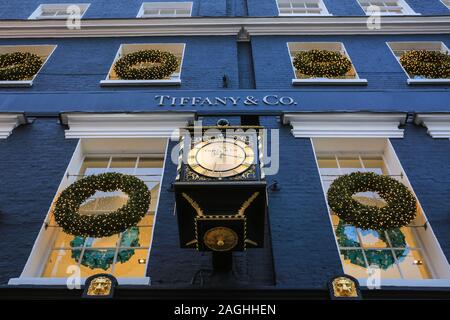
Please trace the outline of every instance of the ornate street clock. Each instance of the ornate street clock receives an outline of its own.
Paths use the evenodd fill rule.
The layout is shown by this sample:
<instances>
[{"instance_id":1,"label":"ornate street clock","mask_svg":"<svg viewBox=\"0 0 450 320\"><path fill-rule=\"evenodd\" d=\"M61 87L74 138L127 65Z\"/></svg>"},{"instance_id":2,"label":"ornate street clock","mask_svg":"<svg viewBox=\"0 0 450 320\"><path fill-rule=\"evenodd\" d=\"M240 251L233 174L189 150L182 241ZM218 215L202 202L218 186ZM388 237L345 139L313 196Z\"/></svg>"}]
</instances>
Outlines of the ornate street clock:
<instances>
[{"instance_id":1,"label":"ornate street clock","mask_svg":"<svg viewBox=\"0 0 450 320\"><path fill-rule=\"evenodd\" d=\"M213 251L213 258L227 253L231 260L231 251L242 251L248 248L260 248L264 246L264 229L267 212L267 200L266 185L262 161L263 147L263 127L227 127L189 127L180 140L180 152L177 176L174 185L176 197L176 206L180 237L180 246L184 248L192 248L201 251Z\"/></svg>"}]
</instances>

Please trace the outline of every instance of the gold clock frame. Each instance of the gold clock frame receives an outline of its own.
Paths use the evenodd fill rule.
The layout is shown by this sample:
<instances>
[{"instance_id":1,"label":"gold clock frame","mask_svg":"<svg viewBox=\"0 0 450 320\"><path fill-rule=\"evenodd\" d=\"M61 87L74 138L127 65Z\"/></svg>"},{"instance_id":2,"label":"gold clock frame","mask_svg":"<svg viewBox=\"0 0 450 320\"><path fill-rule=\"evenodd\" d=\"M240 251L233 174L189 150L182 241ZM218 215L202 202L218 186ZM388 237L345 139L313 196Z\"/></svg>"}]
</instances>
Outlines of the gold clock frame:
<instances>
[{"instance_id":1,"label":"gold clock frame","mask_svg":"<svg viewBox=\"0 0 450 320\"><path fill-rule=\"evenodd\" d=\"M188 154L187 163L192 171L200 175L211 178L227 178L235 176L242 174L250 168L254 164L255 158L255 152L253 148L248 144L242 141L237 139L224 138L222 139L212 139L205 141L200 142L194 145L191 149ZM232 168L228 170L224 170L220 171L212 170L203 166L199 163L198 158L199 154L209 145L213 144L216 143L231 144L235 147L238 147L243 151L245 156L243 160L239 164Z\"/></svg>"}]
</instances>

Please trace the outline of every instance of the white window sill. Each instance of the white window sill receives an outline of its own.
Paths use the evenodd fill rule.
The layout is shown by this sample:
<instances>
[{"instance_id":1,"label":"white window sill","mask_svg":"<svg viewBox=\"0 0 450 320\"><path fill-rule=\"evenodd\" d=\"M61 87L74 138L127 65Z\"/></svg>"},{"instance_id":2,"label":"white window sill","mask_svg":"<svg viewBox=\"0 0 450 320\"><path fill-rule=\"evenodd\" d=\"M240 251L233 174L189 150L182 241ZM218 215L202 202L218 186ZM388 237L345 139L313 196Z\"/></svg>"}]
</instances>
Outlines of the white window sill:
<instances>
[{"instance_id":1,"label":"white window sill","mask_svg":"<svg viewBox=\"0 0 450 320\"><path fill-rule=\"evenodd\" d=\"M109 87L112 86L176 86L181 85L181 79L171 79L169 80L101 80L100 83L101 86Z\"/></svg>"},{"instance_id":2,"label":"white window sill","mask_svg":"<svg viewBox=\"0 0 450 320\"><path fill-rule=\"evenodd\" d=\"M26 285L59 286L67 286L67 278L51 278L29 277L20 277L18 278L11 278L8 283L8 285ZM117 278L118 284L121 285L151 285L151 281L150 277L132 278L127 278ZM82 278L80 281L80 285L84 285L86 278ZM73 279L71 279L69 284L73 284Z\"/></svg>"},{"instance_id":3,"label":"white window sill","mask_svg":"<svg viewBox=\"0 0 450 320\"><path fill-rule=\"evenodd\" d=\"M279 16L282 17L306 17L310 16L314 17L323 16L333 16L333 15L328 13L320 14L294 14L280 13Z\"/></svg>"},{"instance_id":4,"label":"white window sill","mask_svg":"<svg viewBox=\"0 0 450 320\"><path fill-rule=\"evenodd\" d=\"M385 287L433 287L437 288L450 287L450 279L419 279L415 280L411 279L383 279L380 283L380 289L385 289ZM373 283L367 283L367 279L357 279L361 287L367 287Z\"/></svg>"},{"instance_id":5,"label":"white window sill","mask_svg":"<svg viewBox=\"0 0 450 320\"><path fill-rule=\"evenodd\" d=\"M407 82L410 85L420 85L424 84L427 85L446 84L450 84L450 78L443 78L439 79L408 79Z\"/></svg>"},{"instance_id":6,"label":"white window sill","mask_svg":"<svg viewBox=\"0 0 450 320\"><path fill-rule=\"evenodd\" d=\"M33 80L21 80L17 81L0 81L0 87L31 87L33 84Z\"/></svg>"},{"instance_id":7,"label":"white window sill","mask_svg":"<svg viewBox=\"0 0 450 320\"><path fill-rule=\"evenodd\" d=\"M307 79L292 79L292 84L295 85L341 85L345 86L346 85L367 85L368 83L367 79L336 79L316 78L311 78Z\"/></svg>"}]
</instances>

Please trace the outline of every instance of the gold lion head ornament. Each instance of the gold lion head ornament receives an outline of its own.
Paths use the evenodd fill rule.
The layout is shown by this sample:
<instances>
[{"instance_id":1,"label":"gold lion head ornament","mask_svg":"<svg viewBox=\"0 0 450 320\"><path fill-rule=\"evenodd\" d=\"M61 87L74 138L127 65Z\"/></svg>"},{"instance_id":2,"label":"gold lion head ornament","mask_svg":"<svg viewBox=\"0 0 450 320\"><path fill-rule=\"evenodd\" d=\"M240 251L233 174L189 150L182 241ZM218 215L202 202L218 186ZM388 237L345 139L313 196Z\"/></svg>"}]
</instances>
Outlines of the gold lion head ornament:
<instances>
[{"instance_id":1,"label":"gold lion head ornament","mask_svg":"<svg viewBox=\"0 0 450 320\"><path fill-rule=\"evenodd\" d=\"M332 285L331 287L333 296L338 299L341 298L360 298L360 294L358 288L358 286L355 280L349 277L343 276L339 276L332 280Z\"/></svg>"}]
</instances>

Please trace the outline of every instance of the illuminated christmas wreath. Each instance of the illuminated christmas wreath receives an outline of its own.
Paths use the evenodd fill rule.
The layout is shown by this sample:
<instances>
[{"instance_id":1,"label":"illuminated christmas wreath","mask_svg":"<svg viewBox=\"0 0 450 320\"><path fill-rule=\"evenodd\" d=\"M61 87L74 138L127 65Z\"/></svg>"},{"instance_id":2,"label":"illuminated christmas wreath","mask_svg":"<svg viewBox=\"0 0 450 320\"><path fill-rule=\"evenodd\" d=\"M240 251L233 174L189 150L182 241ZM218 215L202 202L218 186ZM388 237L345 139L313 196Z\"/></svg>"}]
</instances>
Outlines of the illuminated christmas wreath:
<instances>
[{"instance_id":1,"label":"illuminated christmas wreath","mask_svg":"<svg viewBox=\"0 0 450 320\"><path fill-rule=\"evenodd\" d=\"M15 53L0 54L0 80L14 81L28 79L33 77L40 69L43 63L42 59L38 55L26 52L13 52Z\"/></svg>"},{"instance_id":2,"label":"illuminated christmas wreath","mask_svg":"<svg viewBox=\"0 0 450 320\"><path fill-rule=\"evenodd\" d=\"M416 50L412 50L405 53L400 57L400 61L405 70L411 75L414 76L430 78L450 78L450 57L448 54L442 53L438 51Z\"/></svg>"},{"instance_id":3,"label":"illuminated christmas wreath","mask_svg":"<svg viewBox=\"0 0 450 320\"><path fill-rule=\"evenodd\" d=\"M83 257L80 264L91 269L95 269L99 268L107 271L114 262L115 249L93 249L89 248L84 250ZM130 248L139 247L139 227L132 227L123 233L120 242L120 247L125 247ZM86 239L84 237L76 236L70 243L72 249L73 247L71 256L75 261L79 261L82 253L82 249L80 249L84 244ZM135 253L135 249L119 249L116 258L116 263L126 263Z\"/></svg>"},{"instance_id":4,"label":"illuminated christmas wreath","mask_svg":"<svg viewBox=\"0 0 450 320\"><path fill-rule=\"evenodd\" d=\"M157 50L141 50L124 56L117 61L114 66L114 70L121 79L132 80L140 80L163 79L168 77L178 69L178 61L175 55L169 52Z\"/></svg>"},{"instance_id":5,"label":"illuminated christmas wreath","mask_svg":"<svg viewBox=\"0 0 450 320\"><path fill-rule=\"evenodd\" d=\"M351 70L352 64L350 60L344 55L338 52L323 50L315 50L303 51L296 54L293 63L294 67L301 73L309 76L330 78L343 76Z\"/></svg>"},{"instance_id":6,"label":"illuminated christmas wreath","mask_svg":"<svg viewBox=\"0 0 450 320\"><path fill-rule=\"evenodd\" d=\"M336 229L336 235L339 246L343 248L356 248L349 250L340 250L345 260L349 260L353 264L363 267L366 267L364 256L358 239L352 239L352 236L347 233L345 224L341 219ZM365 254L369 265L377 265L380 269L385 270L389 269L396 262L391 250L381 250L371 249L369 250L365 250ZM400 229L395 229L387 231L390 242L389 243L384 232L379 232L378 238L385 243L387 247L400 248L406 248L406 238ZM404 256L406 249L395 250L396 259L399 259Z\"/></svg>"},{"instance_id":7,"label":"illuminated christmas wreath","mask_svg":"<svg viewBox=\"0 0 450 320\"><path fill-rule=\"evenodd\" d=\"M129 228L135 226L145 215L149 209L151 194L144 182L133 176L113 172L88 176L75 182L63 191L56 202L54 209L55 220L65 233L77 236L98 238L106 237L123 232ZM127 203L116 211L103 214L93 215L79 215L79 209L81 204L94 195L97 191L110 192L120 190L128 195L129 199Z\"/></svg>"},{"instance_id":8,"label":"illuminated christmas wreath","mask_svg":"<svg viewBox=\"0 0 450 320\"><path fill-rule=\"evenodd\" d=\"M365 230L369 229L381 231L399 228L407 225L415 218L417 209L415 196L409 191L407 187L398 181L388 176L380 175L370 172L355 172L350 174L344 175L334 180L329 189L327 196L329 205L334 212L343 220L347 223L354 226ZM376 192L387 204L382 208L363 204L353 198L356 193L369 191Z\"/></svg>"}]
</instances>

